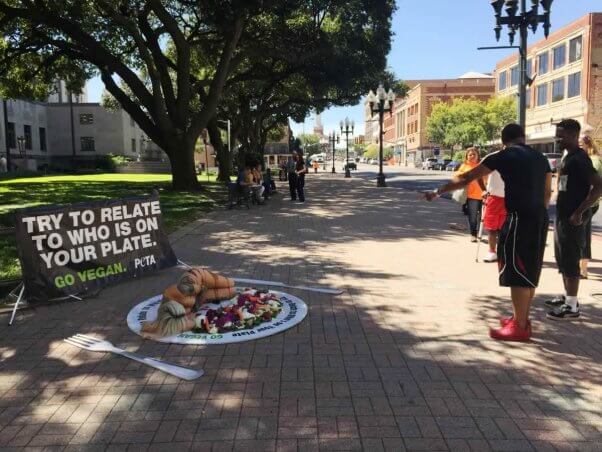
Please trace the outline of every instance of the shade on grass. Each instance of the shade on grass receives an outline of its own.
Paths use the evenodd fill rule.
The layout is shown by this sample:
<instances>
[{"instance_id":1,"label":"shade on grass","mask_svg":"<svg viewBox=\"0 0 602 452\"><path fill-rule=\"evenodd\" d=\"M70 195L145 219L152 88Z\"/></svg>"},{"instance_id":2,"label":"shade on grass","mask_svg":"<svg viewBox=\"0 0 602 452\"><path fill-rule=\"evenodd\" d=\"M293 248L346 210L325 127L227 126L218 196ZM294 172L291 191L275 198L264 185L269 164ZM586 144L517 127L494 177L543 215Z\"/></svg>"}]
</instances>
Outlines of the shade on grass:
<instances>
[{"instance_id":1,"label":"shade on grass","mask_svg":"<svg viewBox=\"0 0 602 452\"><path fill-rule=\"evenodd\" d=\"M197 192L175 192L171 190L171 175L159 174L125 174L108 173L104 174L56 176L50 176L0 180L0 226L13 226L13 212L17 209L42 205L57 204L69 204L127 197L149 195L155 187L159 190L164 223L168 232L172 231L207 212L217 205L224 205L227 195L225 187L215 181L215 176L211 176L208 183L206 175L198 176L204 190ZM16 278L20 276L20 267L17 256L14 236L0 236L0 279Z\"/></svg>"}]
</instances>

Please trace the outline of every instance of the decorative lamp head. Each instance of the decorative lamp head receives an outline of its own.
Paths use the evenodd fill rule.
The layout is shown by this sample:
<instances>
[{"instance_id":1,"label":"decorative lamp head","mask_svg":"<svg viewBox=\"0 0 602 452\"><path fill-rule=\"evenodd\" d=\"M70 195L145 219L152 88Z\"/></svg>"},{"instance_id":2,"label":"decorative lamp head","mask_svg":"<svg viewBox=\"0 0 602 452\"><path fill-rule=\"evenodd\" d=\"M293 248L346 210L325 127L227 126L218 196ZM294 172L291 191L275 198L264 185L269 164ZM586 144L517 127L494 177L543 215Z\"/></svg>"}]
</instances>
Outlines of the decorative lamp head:
<instances>
[{"instance_id":1,"label":"decorative lamp head","mask_svg":"<svg viewBox=\"0 0 602 452\"><path fill-rule=\"evenodd\" d=\"M541 0L540 2L545 14L549 14L553 0Z\"/></svg>"},{"instance_id":2,"label":"decorative lamp head","mask_svg":"<svg viewBox=\"0 0 602 452\"><path fill-rule=\"evenodd\" d=\"M509 18L513 19L516 15L518 10L518 0L506 0L506 5L505 10Z\"/></svg>"},{"instance_id":3,"label":"decorative lamp head","mask_svg":"<svg viewBox=\"0 0 602 452\"><path fill-rule=\"evenodd\" d=\"M378 87L376 93L377 98L379 102L384 101L386 97L386 92L381 82Z\"/></svg>"},{"instance_id":4,"label":"decorative lamp head","mask_svg":"<svg viewBox=\"0 0 602 452\"><path fill-rule=\"evenodd\" d=\"M495 14L496 18L499 18L501 15L502 9L504 5L505 1L506 0L492 0L491 2L491 6L493 7Z\"/></svg>"}]
</instances>

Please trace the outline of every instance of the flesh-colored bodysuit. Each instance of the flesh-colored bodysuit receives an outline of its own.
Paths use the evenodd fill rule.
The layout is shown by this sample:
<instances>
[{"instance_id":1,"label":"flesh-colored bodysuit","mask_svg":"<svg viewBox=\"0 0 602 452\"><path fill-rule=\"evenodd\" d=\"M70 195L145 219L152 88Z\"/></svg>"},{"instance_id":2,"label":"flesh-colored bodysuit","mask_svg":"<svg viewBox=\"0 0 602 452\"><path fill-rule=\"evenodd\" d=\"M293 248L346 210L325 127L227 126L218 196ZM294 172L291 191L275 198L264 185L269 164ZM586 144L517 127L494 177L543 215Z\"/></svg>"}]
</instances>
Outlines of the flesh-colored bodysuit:
<instances>
[{"instance_id":1,"label":"flesh-colored bodysuit","mask_svg":"<svg viewBox=\"0 0 602 452\"><path fill-rule=\"evenodd\" d=\"M157 313L157 319L153 322L145 322L142 327L142 334L146 337L169 336L189 331L196 326L195 317L195 312L200 304L230 299L235 295L234 281L228 278L199 267L194 267L184 273L180 278L177 284L169 286L163 293L163 297Z\"/></svg>"}]
</instances>

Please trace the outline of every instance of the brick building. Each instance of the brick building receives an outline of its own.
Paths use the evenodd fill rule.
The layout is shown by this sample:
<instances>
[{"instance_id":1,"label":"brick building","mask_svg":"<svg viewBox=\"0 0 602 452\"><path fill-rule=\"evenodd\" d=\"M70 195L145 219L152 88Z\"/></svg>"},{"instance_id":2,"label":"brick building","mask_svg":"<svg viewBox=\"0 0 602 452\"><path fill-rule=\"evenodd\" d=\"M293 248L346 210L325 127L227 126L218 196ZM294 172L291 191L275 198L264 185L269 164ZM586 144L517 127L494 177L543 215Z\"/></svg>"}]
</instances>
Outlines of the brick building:
<instances>
[{"instance_id":1,"label":"brick building","mask_svg":"<svg viewBox=\"0 0 602 452\"><path fill-rule=\"evenodd\" d=\"M602 145L602 13L590 13L549 35L548 39L539 40L528 48L528 59L527 70L530 77L536 76L534 82L527 92L526 134L528 142L543 152L554 152L555 123L565 118L572 118L580 122L585 133L592 135ZM518 56L515 54L500 61L495 67L496 95L516 95L519 81Z\"/></svg>"},{"instance_id":2,"label":"brick building","mask_svg":"<svg viewBox=\"0 0 602 452\"><path fill-rule=\"evenodd\" d=\"M429 142L426 132L426 124L434 103L441 102L449 102L456 97L473 98L486 101L495 94L495 81L492 75L469 72L456 79L412 80L406 82L410 89L405 97L395 100L392 115L385 114L383 126L384 136L383 146L388 147L394 147L396 152L401 155L401 161L407 163L416 159L421 160L425 156L432 155L434 148L439 147L437 143ZM378 142L378 121L370 117L370 106L366 104L365 131L365 138L367 143Z\"/></svg>"}]
</instances>

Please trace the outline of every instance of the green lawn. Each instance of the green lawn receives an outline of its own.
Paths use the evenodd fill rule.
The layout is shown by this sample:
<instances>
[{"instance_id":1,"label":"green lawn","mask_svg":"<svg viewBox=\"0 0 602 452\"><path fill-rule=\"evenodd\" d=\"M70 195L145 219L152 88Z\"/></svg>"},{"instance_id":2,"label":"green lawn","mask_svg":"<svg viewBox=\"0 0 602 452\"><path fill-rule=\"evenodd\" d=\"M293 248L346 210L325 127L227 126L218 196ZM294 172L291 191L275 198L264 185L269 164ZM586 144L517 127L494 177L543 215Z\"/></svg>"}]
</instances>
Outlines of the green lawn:
<instances>
[{"instance_id":1,"label":"green lawn","mask_svg":"<svg viewBox=\"0 0 602 452\"><path fill-rule=\"evenodd\" d=\"M0 178L0 227L13 226L12 211L21 208L51 204L66 204L150 194L153 188L159 189L164 223L169 233L180 226L200 216L218 205L225 205L227 196L225 187L215 181L215 175L211 176L208 183L206 175L198 176L204 190L200 192L171 192L171 175L157 174L122 174L108 173L91 175L34 177L14 179ZM20 277L20 266L17 258L15 238L11 235L0 236L0 280Z\"/></svg>"}]
</instances>

